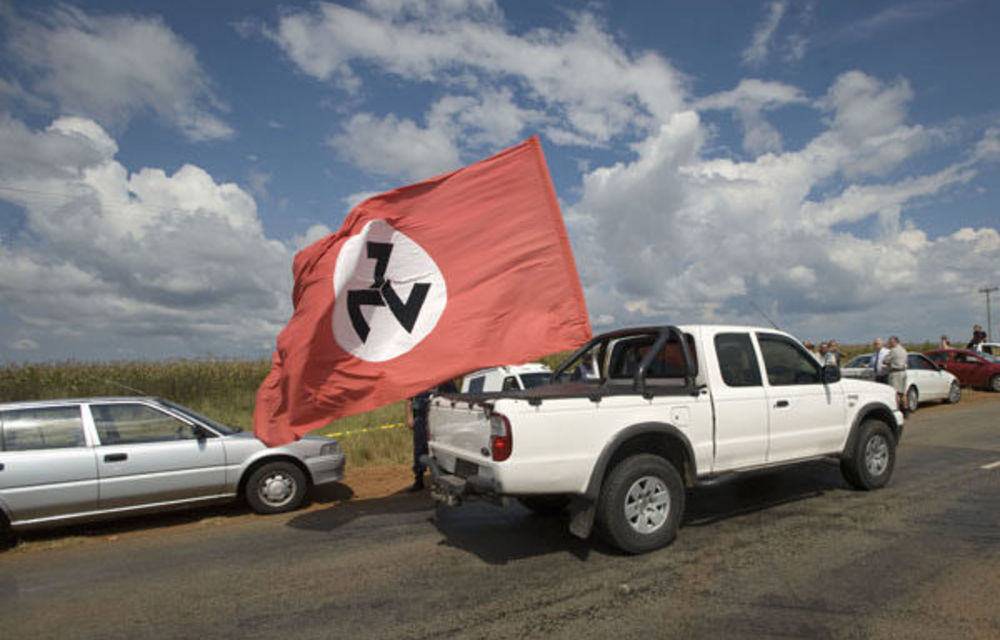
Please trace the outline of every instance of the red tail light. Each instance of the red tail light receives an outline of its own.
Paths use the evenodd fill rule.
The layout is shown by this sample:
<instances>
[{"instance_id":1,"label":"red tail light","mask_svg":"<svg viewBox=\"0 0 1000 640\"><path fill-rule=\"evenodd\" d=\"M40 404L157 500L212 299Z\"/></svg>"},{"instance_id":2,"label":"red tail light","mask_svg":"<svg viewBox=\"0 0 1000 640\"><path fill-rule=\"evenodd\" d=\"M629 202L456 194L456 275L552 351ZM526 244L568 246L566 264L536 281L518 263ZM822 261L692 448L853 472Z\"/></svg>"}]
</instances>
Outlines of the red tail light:
<instances>
[{"instance_id":1,"label":"red tail light","mask_svg":"<svg viewBox=\"0 0 1000 640\"><path fill-rule=\"evenodd\" d=\"M503 461L509 458L512 452L513 441L512 437L512 433L509 421L504 415L494 412L490 418L490 448L493 461Z\"/></svg>"}]
</instances>

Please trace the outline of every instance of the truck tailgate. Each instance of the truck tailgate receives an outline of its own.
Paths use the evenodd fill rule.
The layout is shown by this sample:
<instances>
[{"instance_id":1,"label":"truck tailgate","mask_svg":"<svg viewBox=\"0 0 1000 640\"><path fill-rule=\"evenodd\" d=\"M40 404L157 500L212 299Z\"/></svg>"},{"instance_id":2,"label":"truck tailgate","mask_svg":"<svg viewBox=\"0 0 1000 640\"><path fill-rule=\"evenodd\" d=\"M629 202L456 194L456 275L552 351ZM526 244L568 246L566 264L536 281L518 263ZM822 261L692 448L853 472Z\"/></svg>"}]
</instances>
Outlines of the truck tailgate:
<instances>
[{"instance_id":1,"label":"truck tailgate","mask_svg":"<svg viewBox=\"0 0 1000 640\"><path fill-rule=\"evenodd\" d=\"M471 461L481 460L489 456L490 436L490 425L483 405L460 401L453 402L447 398L435 397L431 402L429 417L430 443L431 453L436 456L446 471L454 472L454 457L458 456Z\"/></svg>"}]
</instances>

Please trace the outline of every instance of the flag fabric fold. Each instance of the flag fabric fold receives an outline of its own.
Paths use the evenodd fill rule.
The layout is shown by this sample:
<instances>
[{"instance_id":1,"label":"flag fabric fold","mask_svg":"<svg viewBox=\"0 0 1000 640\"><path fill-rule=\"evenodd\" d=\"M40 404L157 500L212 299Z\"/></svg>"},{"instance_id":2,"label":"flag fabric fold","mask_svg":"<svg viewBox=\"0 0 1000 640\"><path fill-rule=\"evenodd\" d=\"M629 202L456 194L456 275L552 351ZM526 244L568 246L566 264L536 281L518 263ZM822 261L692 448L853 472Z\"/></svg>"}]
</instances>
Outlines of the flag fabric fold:
<instances>
[{"instance_id":1,"label":"flag fabric fold","mask_svg":"<svg viewBox=\"0 0 1000 640\"><path fill-rule=\"evenodd\" d=\"M297 253L294 262L293 316L278 337L271 370L258 391L253 425L258 438L276 447L336 419L380 407L423 391L441 382L482 367L525 362L545 354L576 347L591 338L591 330L571 248L538 139L534 137L492 157L447 174L369 198L351 212L339 230Z\"/></svg>"}]
</instances>

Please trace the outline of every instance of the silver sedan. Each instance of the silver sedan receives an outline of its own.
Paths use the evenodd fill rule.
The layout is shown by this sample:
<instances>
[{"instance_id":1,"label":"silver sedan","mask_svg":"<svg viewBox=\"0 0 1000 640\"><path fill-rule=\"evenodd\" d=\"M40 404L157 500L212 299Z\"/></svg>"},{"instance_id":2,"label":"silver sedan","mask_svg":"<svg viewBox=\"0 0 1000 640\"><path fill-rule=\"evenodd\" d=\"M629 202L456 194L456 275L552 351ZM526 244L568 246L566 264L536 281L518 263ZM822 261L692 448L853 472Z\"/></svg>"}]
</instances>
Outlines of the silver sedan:
<instances>
[{"instance_id":1,"label":"silver sedan","mask_svg":"<svg viewBox=\"0 0 1000 640\"><path fill-rule=\"evenodd\" d=\"M82 521L245 497L254 512L269 514L289 511L301 505L309 487L342 479L345 459L335 439L308 436L282 447L270 448L251 434L223 425L175 403L151 397L116 397L0 404L0 532L74 521Z\"/></svg>"}]
</instances>

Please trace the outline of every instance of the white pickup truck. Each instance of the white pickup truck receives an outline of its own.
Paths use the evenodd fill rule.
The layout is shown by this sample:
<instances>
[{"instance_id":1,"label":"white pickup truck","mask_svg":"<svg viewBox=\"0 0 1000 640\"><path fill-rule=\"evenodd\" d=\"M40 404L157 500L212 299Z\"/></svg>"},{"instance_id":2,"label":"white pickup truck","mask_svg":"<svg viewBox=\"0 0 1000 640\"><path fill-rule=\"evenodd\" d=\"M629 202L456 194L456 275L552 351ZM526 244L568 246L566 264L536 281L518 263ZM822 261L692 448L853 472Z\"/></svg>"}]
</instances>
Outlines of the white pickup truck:
<instances>
[{"instance_id":1,"label":"white pickup truck","mask_svg":"<svg viewBox=\"0 0 1000 640\"><path fill-rule=\"evenodd\" d=\"M594 338L554 371L552 384L525 390L478 394L445 394L432 397L429 416L430 436L428 463L433 475L432 496L444 505L457 505L470 496L505 503L511 496L538 512L570 509L570 532L586 539L595 525L605 540L627 552L640 554L673 541L684 512L686 487L716 483L746 473L828 457L838 458L845 480L858 489L877 489L887 484L894 467L896 446L902 434L903 418L891 387L861 380L841 379L838 368L821 366L797 340L777 330L737 326L662 326L615 331Z\"/></svg>"}]
</instances>

